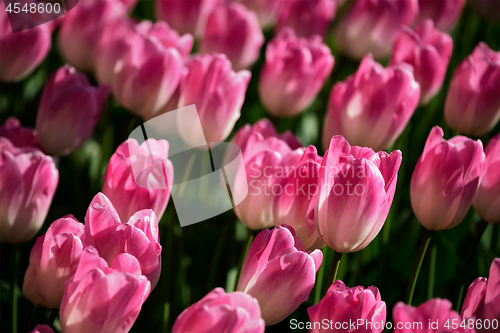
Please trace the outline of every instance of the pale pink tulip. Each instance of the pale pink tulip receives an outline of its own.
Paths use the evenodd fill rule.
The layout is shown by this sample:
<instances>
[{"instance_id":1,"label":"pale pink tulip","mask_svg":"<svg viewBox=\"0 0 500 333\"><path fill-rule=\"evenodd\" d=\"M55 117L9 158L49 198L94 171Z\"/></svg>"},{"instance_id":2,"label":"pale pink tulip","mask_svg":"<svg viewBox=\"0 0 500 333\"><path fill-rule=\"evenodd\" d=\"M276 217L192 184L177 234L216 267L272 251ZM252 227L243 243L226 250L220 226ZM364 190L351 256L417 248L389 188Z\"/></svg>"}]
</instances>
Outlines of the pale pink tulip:
<instances>
[{"instance_id":1,"label":"pale pink tulip","mask_svg":"<svg viewBox=\"0 0 500 333\"><path fill-rule=\"evenodd\" d=\"M298 37L311 37L317 35L323 37L326 33L329 25L335 16L337 4L336 5L336 0L288 0L286 1L282 1L276 31L278 32L287 27L293 29L295 33Z\"/></svg>"},{"instance_id":2,"label":"pale pink tulip","mask_svg":"<svg viewBox=\"0 0 500 333\"><path fill-rule=\"evenodd\" d=\"M444 31L450 31L454 27L460 16L466 0L441 0L437 1L433 0L418 0L419 14L415 23L418 24L430 18L434 23L437 29ZM482 2L485 0L472 0L471 3L478 2Z\"/></svg>"},{"instance_id":3,"label":"pale pink tulip","mask_svg":"<svg viewBox=\"0 0 500 333\"><path fill-rule=\"evenodd\" d=\"M14 117L9 117L4 125L0 125L0 137L4 137L8 139L13 145L20 148L25 147L31 147L38 148L38 144L37 131L30 128L23 127L18 119Z\"/></svg>"},{"instance_id":4,"label":"pale pink tulip","mask_svg":"<svg viewBox=\"0 0 500 333\"><path fill-rule=\"evenodd\" d=\"M283 0L235 0L240 2L247 8L257 14L260 24L264 29L269 28L277 22L278 16L283 6Z\"/></svg>"}]
</instances>

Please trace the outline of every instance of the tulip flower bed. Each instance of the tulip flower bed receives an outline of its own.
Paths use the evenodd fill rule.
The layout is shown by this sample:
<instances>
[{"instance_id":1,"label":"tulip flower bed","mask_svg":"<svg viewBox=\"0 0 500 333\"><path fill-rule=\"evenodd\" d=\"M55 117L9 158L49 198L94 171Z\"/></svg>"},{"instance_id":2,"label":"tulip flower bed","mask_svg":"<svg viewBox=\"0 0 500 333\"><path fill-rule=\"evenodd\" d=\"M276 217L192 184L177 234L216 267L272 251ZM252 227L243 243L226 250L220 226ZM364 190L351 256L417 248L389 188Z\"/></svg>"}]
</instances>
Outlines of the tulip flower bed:
<instances>
[{"instance_id":1,"label":"tulip flower bed","mask_svg":"<svg viewBox=\"0 0 500 333\"><path fill-rule=\"evenodd\" d=\"M500 0L279 0L82 0L68 5L71 10L54 20L42 13L13 18L18 4L7 0L0 5L0 332L258 332L500 332ZM229 194L224 212L188 221L180 203L191 171L205 162L190 158L180 167L178 142L150 135L154 124L160 133L175 130L186 145L205 152L211 172L230 160L228 153L218 162L216 151L225 140L238 148L239 164L229 172L225 165L218 181ZM204 194L199 194L217 202L215 187ZM186 209L204 213L200 205ZM188 113L195 105L198 117ZM132 135L141 132L144 141Z\"/></svg>"}]
</instances>

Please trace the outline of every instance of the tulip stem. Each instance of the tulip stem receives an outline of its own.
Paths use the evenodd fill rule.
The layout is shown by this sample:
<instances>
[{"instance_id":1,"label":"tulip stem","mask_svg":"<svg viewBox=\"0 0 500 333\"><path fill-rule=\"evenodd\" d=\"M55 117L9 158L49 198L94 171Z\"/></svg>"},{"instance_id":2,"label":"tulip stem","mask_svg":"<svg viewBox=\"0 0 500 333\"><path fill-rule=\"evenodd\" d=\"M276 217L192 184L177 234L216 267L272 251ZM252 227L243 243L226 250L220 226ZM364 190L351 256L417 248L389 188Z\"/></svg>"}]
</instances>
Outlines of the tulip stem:
<instances>
[{"instance_id":1,"label":"tulip stem","mask_svg":"<svg viewBox=\"0 0 500 333\"><path fill-rule=\"evenodd\" d=\"M435 270L437 251L437 245L433 245L431 249L431 259L430 264L429 275L428 288L427 299L431 299L433 296L434 288L435 274Z\"/></svg>"},{"instance_id":2,"label":"tulip stem","mask_svg":"<svg viewBox=\"0 0 500 333\"><path fill-rule=\"evenodd\" d=\"M337 274L340 266L340 262L343 254L344 253L336 252L335 251L331 269L329 275L327 283L327 288L328 288L332 285L334 281L336 281Z\"/></svg>"},{"instance_id":3,"label":"tulip stem","mask_svg":"<svg viewBox=\"0 0 500 333\"><path fill-rule=\"evenodd\" d=\"M16 333L18 328L17 329L18 307L18 298L17 294L18 282L18 277L19 265L20 255L18 246L15 246L14 251L14 268L12 284L12 332Z\"/></svg>"},{"instance_id":4,"label":"tulip stem","mask_svg":"<svg viewBox=\"0 0 500 333\"><path fill-rule=\"evenodd\" d=\"M239 260L238 265L238 269L233 290L237 291L237 287L242 270L245 261L246 255L250 246L251 242L253 238L253 234L251 230L247 227L247 233L242 250Z\"/></svg>"},{"instance_id":5,"label":"tulip stem","mask_svg":"<svg viewBox=\"0 0 500 333\"><path fill-rule=\"evenodd\" d=\"M323 261L318 271L317 278L315 286L315 291L314 304L316 304L320 301L321 297L323 281L324 272L325 270L325 266L327 258L328 248L326 245L322 250L323 256Z\"/></svg>"},{"instance_id":6,"label":"tulip stem","mask_svg":"<svg viewBox=\"0 0 500 333\"><path fill-rule=\"evenodd\" d=\"M52 309L49 316L48 321L48 325L52 328L54 329L54 322L59 312L59 309Z\"/></svg>"},{"instance_id":7,"label":"tulip stem","mask_svg":"<svg viewBox=\"0 0 500 333\"><path fill-rule=\"evenodd\" d=\"M412 300L415 287L419 272L429 244L433 231L425 229L426 231L417 255L417 257L412 270L408 284L405 299L405 303L411 305Z\"/></svg>"}]
</instances>

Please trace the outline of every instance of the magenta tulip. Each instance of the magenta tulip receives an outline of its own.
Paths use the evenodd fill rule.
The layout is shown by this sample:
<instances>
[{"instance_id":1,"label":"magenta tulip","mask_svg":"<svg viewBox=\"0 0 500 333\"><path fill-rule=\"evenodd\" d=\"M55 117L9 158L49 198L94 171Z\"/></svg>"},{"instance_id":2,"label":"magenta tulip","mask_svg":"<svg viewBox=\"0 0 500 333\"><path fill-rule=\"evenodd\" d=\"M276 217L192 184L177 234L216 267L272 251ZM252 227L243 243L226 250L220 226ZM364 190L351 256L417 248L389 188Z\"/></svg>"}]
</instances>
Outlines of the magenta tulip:
<instances>
[{"instance_id":1,"label":"magenta tulip","mask_svg":"<svg viewBox=\"0 0 500 333\"><path fill-rule=\"evenodd\" d=\"M29 333L54 333L54 332L50 326L46 325L38 325Z\"/></svg>"},{"instance_id":2,"label":"magenta tulip","mask_svg":"<svg viewBox=\"0 0 500 333\"><path fill-rule=\"evenodd\" d=\"M474 198L473 203L474 208L481 218L489 223L495 224L500 223L500 140L500 134L498 134L490 140L485 150L486 157L485 164L485 170L480 180L479 187Z\"/></svg>"},{"instance_id":3,"label":"magenta tulip","mask_svg":"<svg viewBox=\"0 0 500 333\"><path fill-rule=\"evenodd\" d=\"M30 128L23 127L18 119L14 117L9 117L4 125L0 125L0 137L4 137L8 139L13 145L20 148L25 147L31 147L38 148L38 144L37 131Z\"/></svg>"},{"instance_id":4,"label":"magenta tulip","mask_svg":"<svg viewBox=\"0 0 500 333\"><path fill-rule=\"evenodd\" d=\"M163 170L167 173L167 183L169 179L173 181L173 165L168 159L168 150L169 146L167 141L150 139L139 145L135 139L128 139L119 146L114 154L112 155L103 178L104 182L102 191L109 199L113 204L119 216L121 221L127 221L137 212L144 209L150 209L154 211L156 216L161 219L170 197L170 188L165 182ZM159 174L155 168L150 169L145 173L140 173L139 171L145 170L150 157L150 150L155 158L161 157L164 167ZM149 184L156 183L161 183L162 186L150 186L153 188L143 188L137 185L133 170L141 177L148 178ZM135 153L131 157L131 152Z\"/></svg>"},{"instance_id":5,"label":"magenta tulip","mask_svg":"<svg viewBox=\"0 0 500 333\"><path fill-rule=\"evenodd\" d=\"M402 132L410 119L418 104L420 93L420 86L415 80L411 70L408 65L398 65L384 68L368 55L362 61L357 72L349 77L343 82L336 83L333 88L331 94L323 131L323 148L327 149L331 139L335 135L342 135L353 145L365 146L377 150L384 150L391 146Z\"/></svg>"},{"instance_id":6,"label":"magenta tulip","mask_svg":"<svg viewBox=\"0 0 500 333\"><path fill-rule=\"evenodd\" d=\"M434 23L437 29L444 31L450 31L458 20L465 4L466 0L441 0L437 1L433 0L418 0L419 12L418 18L416 20L416 25L430 18ZM482 2L485 0L476 1L474 0L470 2Z\"/></svg>"},{"instance_id":7,"label":"magenta tulip","mask_svg":"<svg viewBox=\"0 0 500 333\"><path fill-rule=\"evenodd\" d=\"M264 37L255 12L247 10L244 6L238 3L232 3L217 7L208 17L205 32L200 44L200 51L203 53L221 53L225 54L232 64L234 70L238 70L248 68L258 59L260 53L260 49L264 42Z\"/></svg>"},{"instance_id":8,"label":"magenta tulip","mask_svg":"<svg viewBox=\"0 0 500 333\"><path fill-rule=\"evenodd\" d=\"M63 294L65 281L71 277L75 272L81 256L82 251L86 245L84 238L84 225L76 220L71 214L53 222L49 227L45 235L39 237L31 251L30 258L30 263L26 271L23 284L23 294L33 303L37 306L53 308L59 308Z\"/></svg>"},{"instance_id":9,"label":"magenta tulip","mask_svg":"<svg viewBox=\"0 0 500 333\"><path fill-rule=\"evenodd\" d=\"M36 127L40 144L44 152L51 155L64 156L76 151L91 135L98 121L109 91L109 86L105 85L97 87L92 86L85 75L77 72L72 66L65 65L53 73L49 78L44 89L37 114Z\"/></svg>"},{"instance_id":10,"label":"magenta tulip","mask_svg":"<svg viewBox=\"0 0 500 333\"><path fill-rule=\"evenodd\" d=\"M31 147L17 148L6 138L0 136L0 241L10 243L20 243L25 242L33 238L41 228L45 219L57 186L59 174L54 162L51 157L45 155L37 149Z\"/></svg>"},{"instance_id":11,"label":"magenta tulip","mask_svg":"<svg viewBox=\"0 0 500 333\"><path fill-rule=\"evenodd\" d=\"M306 252L301 242L295 235L295 231L290 226L285 225L269 230L263 230L257 235L248 252L236 290L250 294L258 300L266 325L272 325L281 321L298 308L300 304L306 301L315 283L315 275L321 264L323 255L320 249L312 252Z\"/></svg>"},{"instance_id":12,"label":"magenta tulip","mask_svg":"<svg viewBox=\"0 0 500 333\"><path fill-rule=\"evenodd\" d=\"M426 104L433 96L437 94L443 83L451 54L452 54L453 42L451 37L447 34L435 29L432 20L426 20L416 27L414 31L407 27L402 27L395 37L390 64L394 65L406 63L412 66L415 79L419 84L421 89L420 100L420 104Z\"/></svg>"},{"instance_id":13,"label":"magenta tulip","mask_svg":"<svg viewBox=\"0 0 500 333\"><path fill-rule=\"evenodd\" d=\"M347 287L342 281L338 280L329 287L326 294L319 303L307 309L312 327L309 331L310 333L333 332L381 333L384 330L386 318L386 304L381 299L379 290L373 286L366 288L359 286L351 288ZM338 323L355 323L355 329L339 329Z\"/></svg>"},{"instance_id":14,"label":"magenta tulip","mask_svg":"<svg viewBox=\"0 0 500 333\"><path fill-rule=\"evenodd\" d=\"M448 125L453 129L458 131L462 134L477 137L484 135L493 129L500 119L500 86L500 52L493 52L485 43L481 42L474 50L471 56L464 60L455 71L452 78L445 104L445 115Z\"/></svg>"},{"instance_id":15,"label":"magenta tulip","mask_svg":"<svg viewBox=\"0 0 500 333\"><path fill-rule=\"evenodd\" d=\"M270 27L274 25L277 21L278 16L282 8L283 4L283 0L235 0L240 2L247 8L257 14L261 27L265 29Z\"/></svg>"},{"instance_id":16,"label":"magenta tulip","mask_svg":"<svg viewBox=\"0 0 500 333\"><path fill-rule=\"evenodd\" d=\"M148 296L151 288L150 283L146 277L141 275L139 264L136 258L131 255L124 253L117 256L112 262L110 268L93 247L87 247L83 252L77 269L73 277L64 284L64 295L61 302L60 317L61 327L64 332L128 332L139 314L142 305Z\"/></svg>"},{"instance_id":17,"label":"magenta tulip","mask_svg":"<svg viewBox=\"0 0 500 333\"><path fill-rule=\"evenodd\" d=\"M372 53L376 59L382 58L389 52L393 41L393 37L401 25L408 25L412 23L418 13L418 0L361 0L355 2L346 16L344 16L338 25L335 36L339 49L349 56L355 59L361 59L368 53Z\"/></svg>"},{"instance_id":18,"label":"magenta tulip","mask_svg":"<svg viewBox=\"0 0 500 333\"><path fill-rule=\"evenodd\" d=\"M188 71L182 83L178 105L179 108L194 104L197 110L200 119L204 134L203 141L212 142L217 142L224 141L230 133L233 128L235 123L240 116L240 111L244 101L246 91L251 75L249 71L243 70L236 72L232 71L230 62L224 55L216 54L211 55L199 55L192 58L187 65ZM190 138L194 142L201 142L196 138ZM185 119L186 124L190 122L190 119Z\"/></svg>"},{"instance_id":19,"label":"magenta tulip","mask_svg":"<svg viewBox=\"0 0 500 333\"><path fill-rule=\"evenodd\" d=\"M279 33L267 46L265 63L262 69L259 80L259 96L264 106L272 115L280 117L294 116L307 108L320 90L334 65L334 59L329 48L323 43L321 37L315 36L308 39L296 38L293 30L286 28Z\"/></svg>"},{"instance_id":20,"label":"magenta tulip","mask_svg":"<svg viewBox=\"0 0 500 333\"><path fill-rule=\"evenodd\" d=\"M401 164L402 155L399 150L393 151L390 155L383 151L375 153L372 149L355 146L351 147L347 141L342 136L336 136L331 139L330 145L323 159L320 170L319 181L320 191L316 198L315 217L316 228L327 245L336 252L343 253L356 252L367 246L379 232L385 221L394 196L397 179L397 173Z\"/></svg>"},{"instance_id":21,"label":"magenta tulip","mask_svg":"<svg viewBox=\"0 0 500 333\"><path fill-rule=\"evenodd\" d=\"M241 292L234 292L226 294L222 288L215 288L199 301L183 311L175 321L172 331L174 333L208 333L213 332L236 333L263 333L265 328L264 320L261 317L261 312L257 300L251 296Z\"/></svg>"},{"instance_id":22,"label":"magenta tulip","mask_svg":"<svg viewBox=\"0 0 500 333\"><path fill-rule=\"evenodd\" d=\"M21 80L34 71L47 55L51 47L51 30L47 24L38 26L25 30L13 33L7 14L5 7L6 3L0 4L0 51L0 80L7 82L16 82Z\"/></svg>"},{"instance_id":23,"label":"magenta tulip","mask_svg":"<svg viewBox=\"0 0 500 333\"><path fill-rule=\"evenodd\" d=\"M277 33L286 27L293 29L295 33L298 37L312 37L316 35L323 36L326 34L330 22L334 19L337 5L335 0L286 0L288 1L283 1L276 29Z\"/></svg>"},{"instance_id":24,"label":"magenta tulip","mask_svg":"<svg viewBox=\"0 0 500 333\"><path fill-rule=\"evenodd\" d=\"M140 264L142 272L151 282L152 289L155 286L159 279L161 268L161 246L159 240L158 225L158 221L156 216L152 210L146 209L136 212L126 223L122 223L117 212L108 198L103 193L98 193L94 198L89 206L85 219L85 240L87 244L93 246L99 251L99 255L110 264L120 253L128 253L136 257Z\"/></svg>"},{"instance_id":25,"label":"magenta tulip","mask_svg":"<svg viewBox=\"0 0 500 333\"><path fill-rule=\"evenodd\" d=\"M453 228L462 221L471 205L479 183L479 179L483 172L484 168L485 155L483 151L483 146L480 140L475 141L462 136L457 136L447 141L443 139L443 130L436 126L431 130L422 154L419 159L412 176L410 190L412 209L420 222L427 230L441 230Z\"/></svg>"}]
</instances>

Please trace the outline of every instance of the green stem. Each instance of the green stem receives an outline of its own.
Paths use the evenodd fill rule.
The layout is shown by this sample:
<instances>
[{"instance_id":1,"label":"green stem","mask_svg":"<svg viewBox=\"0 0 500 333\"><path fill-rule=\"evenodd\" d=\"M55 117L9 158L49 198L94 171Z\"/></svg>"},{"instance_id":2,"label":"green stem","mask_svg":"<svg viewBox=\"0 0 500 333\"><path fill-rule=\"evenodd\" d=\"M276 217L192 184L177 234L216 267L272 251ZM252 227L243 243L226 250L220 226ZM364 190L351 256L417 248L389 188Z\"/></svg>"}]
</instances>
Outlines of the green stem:
<instances>
[{"instance_id":1,"label":"green stem","mask_svg":"<svg viewBox=\"0 0 500 333\"><path fill-rule=\"evenodd\" d=\"M172 249L173 245L173 229L174 210L171 206L170 217L166 219L161 239L163 251L162 258L163 272L172 272L172 259L173 253ZM161 289L165 299L163 306L163 310L162 327L164 332L168 332L168 327L171 303L171 296L170 289L171 279L171 275L167 273L168 274L162 274L161 278Z\"/></svg>"},{"instance_id":2,"label":"green stem","mask_svg":"<svg viewBox=\"0 0 500 333\"><path fill-rule=\"evenodd\" d=\"M429 244L433 231L429 230L426 230L425 234L418 252L417 257L412 270L408 284L405 299L405 303L411 305L412 300L414 291L416 284L419 272Z\"/></svg>"},{"instance_id":3,"label":"green stem","mask_svg":"<svg viewBox=\"0 0 500 333\"><path fill-rule=\"evenodd\" d=\"M19 248L15 245L14 252L14 268L12 284L12 332L16 333L18 328L17 329L18 307L18 300L17 293L18 285L19 263L20 257Z\"/></svg>"},{"instance_id":4,"label":"green stem","mask_svg":"<svg viewBox=\"0 0 500 333\"><path fill-rule=\"evenodd\" d=\"M435 274L435 270L437 251L437 247L438 246L434 245L431 249L431 257L429 275L428 288L427 299L431 299L433 296L434 286Z\"/></svg>"},{"instance_id":5,"label":"green stem","mask_svg":"<svg viewBox=\"0 0 500 333\"><path fill-rule=\"evenodd\" d=\"M332 265L327 282L327 288L328 288L332 285L334 281L336 281L337 274L340 266L340 263L343 253L335 252L334 254L334 258L332 264Z\"/></svg>"},{"instance_id":6,"label":"green stem","mask_svg":"<svg viewBox=\"0 0 500 333\"><path fill-rule=\"evenodd\" d=\"M322 287L325 269L326 261L327 257L328 247L324 246L322 250L323 254L323 260L318 272L317 276L315 294L314 300L314 304L316 304L320 301L322 292Z\"/></svg>"},{"instance_id":7,"label":"green stem","mask_svg":"<svg viewBox=\"0 0 500 333\"><path fill-rule=\"evenodd\" d=\"M235 284L233 290L237 290L237 287L239 280L243 267L247 253L253 238L253 234L251 230L247 227L247 234L245 240L239 260L238 265L237 276L236 274Z\"/></svg>"},{"instance_id":8,"label":"green stem","mask_svg":"<svg viewBox=\"0 0 500 333\"><path fill-rule=\"evenodd\" d=\"M48 326L50 326L53 330L54 328L54 322L57 317L58 313L59 313L59 309L52 309L49 316L48 321Z\"/></svg>"}]
</instances>

